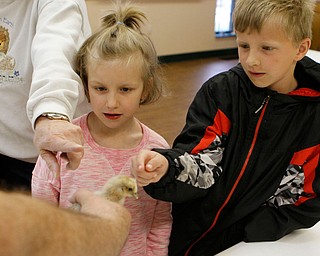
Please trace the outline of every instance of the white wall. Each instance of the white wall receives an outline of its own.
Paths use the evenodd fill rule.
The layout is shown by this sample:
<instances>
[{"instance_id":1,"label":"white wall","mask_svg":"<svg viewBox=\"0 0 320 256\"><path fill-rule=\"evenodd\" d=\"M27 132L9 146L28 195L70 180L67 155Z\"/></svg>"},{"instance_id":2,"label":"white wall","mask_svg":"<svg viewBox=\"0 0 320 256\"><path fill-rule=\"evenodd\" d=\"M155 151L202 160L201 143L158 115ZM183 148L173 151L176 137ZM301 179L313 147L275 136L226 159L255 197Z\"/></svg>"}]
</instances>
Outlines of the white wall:
<instances>
[{"instance_id":1,"label":"white wall","mask_svg":"<svg viewBox=\"0 0 320 256\"><path fill-rule=\"evenodd\" d=\"M235 38L215 38L214 31L214 22L215 0L137 0L132 2L144 11L149 21L149 25L144 29L149 35L155 46L159 56L208 51L236 48ZM91 24L94 31L99 26L100 20L106 10L112 8L112 4L111 0L86 0Z\"/></svg>"}]
</instances>

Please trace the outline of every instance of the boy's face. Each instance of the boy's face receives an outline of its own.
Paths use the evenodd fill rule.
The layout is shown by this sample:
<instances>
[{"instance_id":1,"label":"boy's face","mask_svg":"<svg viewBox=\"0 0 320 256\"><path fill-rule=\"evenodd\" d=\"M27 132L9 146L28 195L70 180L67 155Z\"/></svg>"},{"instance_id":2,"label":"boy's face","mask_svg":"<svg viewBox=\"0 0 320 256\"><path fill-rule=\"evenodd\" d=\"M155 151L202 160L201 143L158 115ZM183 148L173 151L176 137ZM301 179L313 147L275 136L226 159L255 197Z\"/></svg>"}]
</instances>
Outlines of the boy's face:
<instances>
[{"instance_id":1,"label":"boy's face","mask_svg":"<svg viewBox=\"0 0 320 256\"><path fill-rule=\"evenodd\" d=\"M89 61L88 70L88 88L90 101L94 114L94 119L98 122L94 125L98 125L104 130L115 129L119 130L126 129L132 125L134 114L139 108L144 86L142 75L142 57L138 54L134 54L128 57L117 59Z\"/></svg>"},{"instance_id":2,"label":"boy's face","mask_svg":"<svg viewBox=\"0 0 320 256\"><path fill-rule=\"evenodd\" d=\"M297 83L294 77L294 71L297 60L298 61L305 55L300 53L302 47L293 45L292 41L288 39L283 30L273 22L266 22L262 27L261 32L246 30L245 32L241 33L237 31L237 36L238 52L241 63L246 73L255 86L262 88L267 88L285 94L293 90L297 87Z\"/></svg>"}]
</instances>

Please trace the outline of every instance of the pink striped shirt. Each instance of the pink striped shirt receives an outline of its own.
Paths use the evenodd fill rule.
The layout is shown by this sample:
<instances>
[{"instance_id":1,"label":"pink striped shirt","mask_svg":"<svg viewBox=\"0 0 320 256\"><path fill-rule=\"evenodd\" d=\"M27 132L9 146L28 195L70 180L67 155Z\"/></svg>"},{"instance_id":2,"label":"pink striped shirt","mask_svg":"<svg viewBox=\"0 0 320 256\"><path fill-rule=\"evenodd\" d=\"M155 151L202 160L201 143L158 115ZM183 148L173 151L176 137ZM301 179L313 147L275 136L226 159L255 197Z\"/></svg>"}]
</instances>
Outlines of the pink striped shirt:
<instances>
[{"instance_id":1,"label":"pink striped shirt","mask_svg":"<svg viewBox=\"0 0 320 256\"><path fill-rule=\"evenodd\" d=\"M107 148L98 145L92 138L87 126L87 114L74 120L75 124L79 125L82 129L85 137L84 156L78 169L73 171L65 169L66 163L62 161L61 166L60 176L56 177L47 167L47 166L40 156L33 171L32 184L32 196L38 198L43 199L51 203L66 208L71 206L68 200L75 191L80 188L84 188L93 191L100 189L110 177L120 174L130 175L130 158L138 153L141 149L162 148L169 148L168 143L158 134L143 124L141 124L143 132L143 137L140 143L136 148L123 150ZM128 239L122 251L121 255L137 255L141 256L146 255L150 256L163 255L167 255L172 222L171 213L171 204L167 202L156 200L147 195L143 189L139 188L138 195L139 199L130 198L126 198L125 206L130 212L132 216L132 223Z\"/></svg>"}]
</instances>

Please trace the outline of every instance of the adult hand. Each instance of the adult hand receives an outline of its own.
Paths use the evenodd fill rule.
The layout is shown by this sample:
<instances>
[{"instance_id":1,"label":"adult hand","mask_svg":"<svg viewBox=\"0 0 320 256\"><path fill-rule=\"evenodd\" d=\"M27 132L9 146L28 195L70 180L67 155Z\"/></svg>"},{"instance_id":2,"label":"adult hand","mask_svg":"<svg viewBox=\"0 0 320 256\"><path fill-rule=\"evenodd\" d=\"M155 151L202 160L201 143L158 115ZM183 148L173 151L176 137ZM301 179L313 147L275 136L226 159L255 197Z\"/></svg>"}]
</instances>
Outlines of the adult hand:
<instances>
[{"instance_id":1,"label":"adult hand","mask_svg":"<svg viewBox=\"0 0 320 256\"><path fill-rule=\"evenodd\" d=\"M151 183L158 182L166 173L168 169L169 164L167 159L161 154L154 151L146 150L141 150L138 155L131 159L132 168L131 172L136 179L139 186L145 186Z\"/></svg>"},{"instance_id":2,"label":"adult hand","mask_svg":"<svg viewBox=\"0 0 320 256\"><path fill-rule=\"evenodd\" d=\"M41 156L46 162L50 170L56 173L59 172L60 168L56 156L57 152L62 152L61 156L67 159L68 163L67 167L70 169L76 169L79 165L82 157L84 153L84 147L83 149L84 140L82 131L80 127L66 121L60 120L50 120L45 117L39 117L36 123L35 129L34 144L38 149Z\"/></svg>"},{"instance_id":3,"label":"adult hand","mask_svg":"<svg viewBox=\"0 0 320 256\"><path fill-rule=\"evenodd\" d=\"M94 233L90 235L90 240L88 239L87 241L90 246L90 241L94 246L96 249L95 243L99 245L103 245L104 250L101 254L95 253L89 255L120 255L121 249L125 243L129 233L131 224L131 216L128 210L123 206L117 203L108 200L100 196L86 190L77 190L74 194L70 200L71 203L76 204L80 204L81 208L80 212L84 214L93 216L98 217L97 219L101 220L100 226L93 231ZM86 229L91 227L89 225ZM87 233L89 231L84 231Z\"/></svg>"},{"instance_id":4,"label":"adult hand","mask_svg":"<svg viewBox=\"0 0 320 256\"><path fill-rule=\"evenodd\" d=\"M80 212L85 214L94 215L103 218L109 218L113 216L119 216L119 211L124 213L124 215L129 215L124 217L131 219L131 216L127 210L121 205L117 203L108 200L87 190L81 189L76 191L70 199L69 201L73 204L77 204L81 205Z\"/></svg>"}]
</instances>

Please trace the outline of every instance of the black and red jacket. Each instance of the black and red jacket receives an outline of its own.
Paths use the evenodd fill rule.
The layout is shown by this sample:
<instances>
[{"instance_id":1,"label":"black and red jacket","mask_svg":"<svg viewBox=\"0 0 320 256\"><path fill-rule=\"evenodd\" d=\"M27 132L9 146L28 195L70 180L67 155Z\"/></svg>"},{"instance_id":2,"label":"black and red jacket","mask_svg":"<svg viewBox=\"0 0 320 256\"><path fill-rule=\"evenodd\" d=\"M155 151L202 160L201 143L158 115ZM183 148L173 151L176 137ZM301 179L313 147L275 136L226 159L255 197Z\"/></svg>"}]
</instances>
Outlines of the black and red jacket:
<instances>
[{"instance_id":1,"label":"black and red jacket","mask_svg":"<svg viewBox=\"0 0 320 256\"><path fill-rule=\"evenodd\" d=\"M240 241L274 241L297 229L311 227L320 220L320 169L319 165L320 139L320 65L307 57L296 64L295 75L298 82L298 89L286 95L269 90L255 87L246 75L240 64L228 71L215 76L208 80L198 92L188 111L185 127L174 142L172 150L155 149L167 158L170 166L167 174L158 182L145 187L146 192L155 198L173 202L173 228L170 240L169 255L213 255Z\"/></svg>"}]
</instances>

